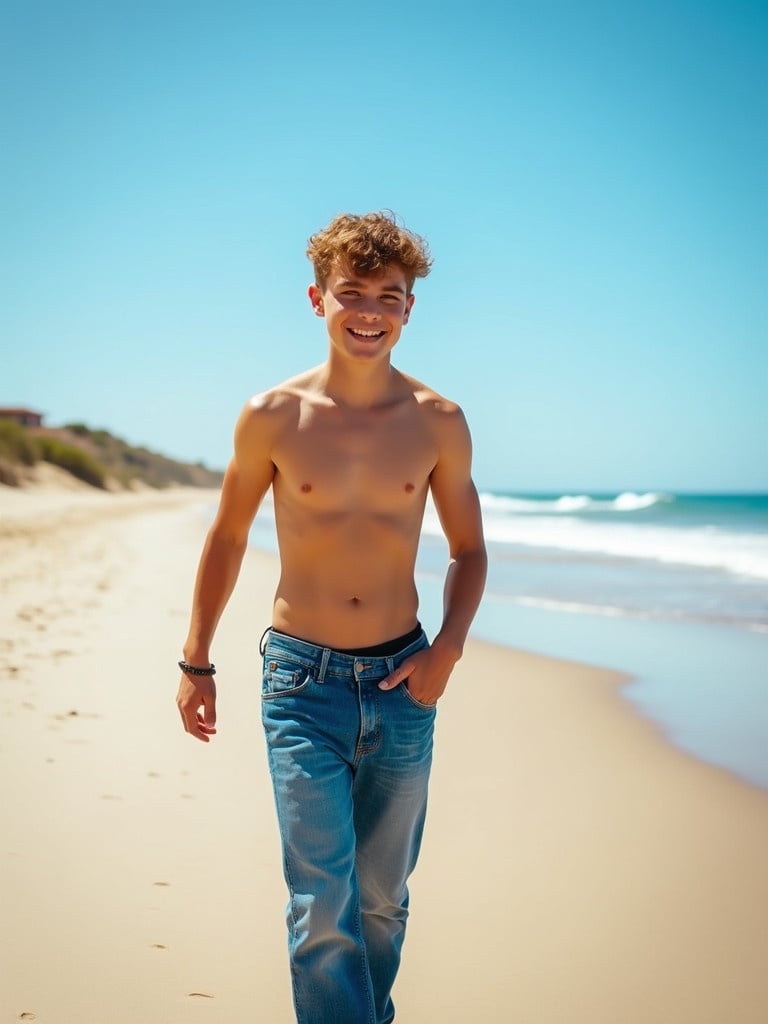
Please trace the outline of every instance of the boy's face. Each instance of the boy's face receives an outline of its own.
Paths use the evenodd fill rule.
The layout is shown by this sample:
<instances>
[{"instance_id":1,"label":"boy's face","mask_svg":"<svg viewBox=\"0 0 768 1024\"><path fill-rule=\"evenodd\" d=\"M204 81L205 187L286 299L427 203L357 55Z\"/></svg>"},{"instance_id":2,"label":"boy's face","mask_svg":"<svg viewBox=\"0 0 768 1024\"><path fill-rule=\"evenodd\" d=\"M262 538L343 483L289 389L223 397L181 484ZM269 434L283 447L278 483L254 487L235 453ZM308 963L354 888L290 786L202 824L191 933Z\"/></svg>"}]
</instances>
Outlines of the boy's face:
<instances>
[{"instance_id":1,"label":"boy's face","mask_svg":"<svg viewBox=\"0 0 768 1024\"><path fill-rule=\"evenodd\" d=\"M392 264L376 275L359 275L348 266L338 265L329 275L324 287L313 284L309 289L309 297L316 315L325 318L331 345L338 351L351 358L371 360L387 356L399 339L402 328L408 321L415 296L407 294L407 282L402 268L397 264Z\"/></svg>"}]
</instances>

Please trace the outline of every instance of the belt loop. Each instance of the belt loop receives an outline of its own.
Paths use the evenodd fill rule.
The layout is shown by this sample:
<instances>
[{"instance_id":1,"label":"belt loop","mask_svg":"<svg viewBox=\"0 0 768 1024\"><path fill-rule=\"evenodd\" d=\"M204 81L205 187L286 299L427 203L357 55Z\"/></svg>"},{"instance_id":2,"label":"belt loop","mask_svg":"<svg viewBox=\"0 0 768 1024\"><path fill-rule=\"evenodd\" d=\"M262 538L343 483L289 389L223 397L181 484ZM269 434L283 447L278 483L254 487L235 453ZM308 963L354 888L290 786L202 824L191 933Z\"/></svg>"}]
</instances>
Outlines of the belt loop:
<instances>
[{"instance_id":1,"label":"belt loop","mask_svg":"<svg viewBox=\"0 0 768 1024\"><path fill-rule=\"evenodd\" d=\"M272 626L266 628L261 636L259 643L259 652L262 657L264 656L266 648L264 641L267 634L271 632Z\"/></svg>"},{"instance_id":2,"label":"belt loop","mask_svg":"<svg viewBox=\"0 0 768 1024\"><path fill-rule=\"evenodd\" d=\"M386 657L386 662L389 675L394 671L394 657Z\"/></svg>"},{"instance_id":3,"label":"belt loop","mask_svg":"<svg viewBox=\"0 0 768 1024\"><path fill-rule=\"evenodd\" d=\"M320 684L324 683L328 663L332 652L331 649L326 647L323 650L317 682Z\"/></svg>"}]
</instances>

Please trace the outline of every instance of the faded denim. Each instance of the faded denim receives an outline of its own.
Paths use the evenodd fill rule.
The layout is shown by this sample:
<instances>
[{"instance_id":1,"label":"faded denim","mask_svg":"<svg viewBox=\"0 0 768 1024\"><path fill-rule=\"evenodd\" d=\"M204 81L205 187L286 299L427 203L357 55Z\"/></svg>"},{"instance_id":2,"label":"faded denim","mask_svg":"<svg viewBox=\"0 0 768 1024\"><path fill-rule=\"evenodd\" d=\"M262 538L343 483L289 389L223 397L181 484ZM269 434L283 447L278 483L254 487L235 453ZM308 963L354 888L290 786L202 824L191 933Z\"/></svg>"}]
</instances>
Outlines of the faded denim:
<instances>
[{"instance_id":1,"label":"faded denim","mask_svg":"<svg viewBox=\"0 0 768 1024\"><path fill-rule=\"evenodd\" d=\"M264 652L262 709L289 895L287 917L294 1004L298 1024L388 1024L395 1018L391 990L398 970L408 913L408 879L417 861L425 817L436 707L417 703L404 684L385 692L377 684L409 656L430 646L424 634L393 657L363 657L347 655L269 631Z\"/></svg>"}]
</instances>

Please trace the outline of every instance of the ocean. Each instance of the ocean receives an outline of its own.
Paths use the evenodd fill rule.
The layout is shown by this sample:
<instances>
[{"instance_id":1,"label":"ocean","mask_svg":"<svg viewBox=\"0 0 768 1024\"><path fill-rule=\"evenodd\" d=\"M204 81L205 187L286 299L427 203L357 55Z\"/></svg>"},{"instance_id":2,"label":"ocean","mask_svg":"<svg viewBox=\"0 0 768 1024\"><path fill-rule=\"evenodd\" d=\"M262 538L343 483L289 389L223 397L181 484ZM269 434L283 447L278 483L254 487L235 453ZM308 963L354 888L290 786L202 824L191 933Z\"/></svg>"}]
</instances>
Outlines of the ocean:
<instances>
[{"instance_id":1,"label":"ocean","mask_svg":"<svg viewBox=\"0 0 768 1024\"><path fill-rule=\"evenodd\" d=\"M489 553L489 574L486 593L472 630L473 635L500 644L619 670L633 678L621 691L637 710L653 720L673 744L758 786L768 789L768 495L697 495L656 492L609 494L518 494L488 491L480 494ZM442 585L448 551L433 506L427 506L417 567L422 621L430 636L439 628ZM265 504L252 529L251 544L276 550L271 506Z\"/></svg>"}]
</instances>

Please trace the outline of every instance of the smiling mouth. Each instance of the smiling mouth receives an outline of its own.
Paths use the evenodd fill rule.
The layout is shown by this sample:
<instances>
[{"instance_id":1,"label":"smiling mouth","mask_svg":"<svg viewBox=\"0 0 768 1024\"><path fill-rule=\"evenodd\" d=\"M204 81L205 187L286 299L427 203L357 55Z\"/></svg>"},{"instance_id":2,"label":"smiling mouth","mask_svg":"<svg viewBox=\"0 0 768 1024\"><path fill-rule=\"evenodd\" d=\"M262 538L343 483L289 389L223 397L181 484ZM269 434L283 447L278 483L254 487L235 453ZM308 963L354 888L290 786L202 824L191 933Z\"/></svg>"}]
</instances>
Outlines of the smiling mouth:
<instances>
[{"instance_id":1,"label":"smiling mouth","mask_svg":"<svg viewBox=\"0 0 768 1024\"><path fill-rule=\"evenodd\" d=\"M382 330L377 331L373 330L366 330L350 328L347 328L348 332L354 337L360 340L367 341L377 340L382 337L383 337L386 332Z\"/></svg>"}]
</instances>

